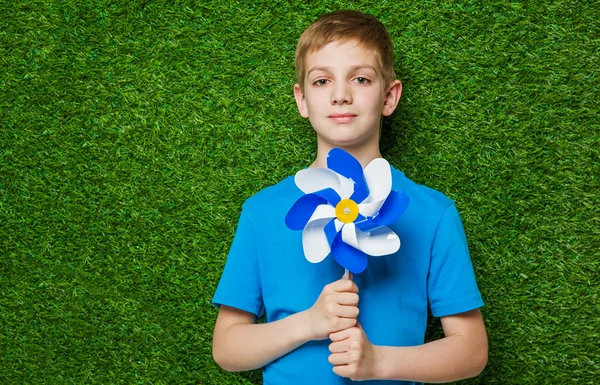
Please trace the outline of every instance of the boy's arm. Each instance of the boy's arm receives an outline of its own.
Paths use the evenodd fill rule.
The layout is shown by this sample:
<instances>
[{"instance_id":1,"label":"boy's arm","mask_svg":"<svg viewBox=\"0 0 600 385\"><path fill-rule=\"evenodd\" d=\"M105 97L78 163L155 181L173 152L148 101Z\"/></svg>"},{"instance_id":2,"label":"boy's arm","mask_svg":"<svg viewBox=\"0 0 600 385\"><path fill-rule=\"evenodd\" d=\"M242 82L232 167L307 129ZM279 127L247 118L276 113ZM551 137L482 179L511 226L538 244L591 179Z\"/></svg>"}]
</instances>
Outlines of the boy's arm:
<instances>
[{"instance_id":1,"label":"boy's arm","mask_svg":"<svg viewBox=\"0 0 600 385\"><path fill-rule=\"evenodd\" d=\"M277 321L260 324L255 324L256 316L251 313L227 306L221 305L215 327L213 339L213 356L216 362L224 369L230 371L243 371L259 368L289 352L308 341L326 339L330 333L346 329L355 325L358 314L358 288L355 283L347 279L342 279L325 286L315 304L309 309L289 316Z\"/></svg>"},{"instance_id":2,"label":"boy's arm","mask_svg":"<svg viewBox=\"0 0 600 385\"><path fill-rule=\"evenodd\" d=\"M477 309L472 311L440 318L446 337L419 346L407 347L373 346L369 341L361 327L354 327L331 335L332 342L330 346L331 354L329 360L334 366L334 371L339 375L357 380L372 379L388 379L435 383L454 381L478 375L486 365L488 356L488 343L484 324L480 311Z\"/></svg>"},{"instance_id":3,"label":"boy's arm","mask_svg":"<svg viewBox=\"0 0 600 385\"><path fill-rule=\"evenodd\" d=\"M308 332L301 313L295 314L276 322L260 324L255 323L256 315L237 309L222 305L220 308L215 327L213 341L213 356L216 362L224 369L230 371L242 371L260 368L276 358L294 349L309 340Z\"/></svg>"}]
</instances>

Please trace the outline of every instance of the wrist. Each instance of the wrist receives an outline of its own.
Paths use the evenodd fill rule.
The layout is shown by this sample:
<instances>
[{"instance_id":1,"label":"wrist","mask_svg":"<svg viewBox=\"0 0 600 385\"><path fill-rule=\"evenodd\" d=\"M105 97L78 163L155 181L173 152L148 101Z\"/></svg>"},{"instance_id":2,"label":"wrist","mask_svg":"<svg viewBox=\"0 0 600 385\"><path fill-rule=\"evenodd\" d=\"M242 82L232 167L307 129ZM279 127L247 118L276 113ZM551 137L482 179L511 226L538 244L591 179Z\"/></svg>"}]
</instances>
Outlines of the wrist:
<instances>
[{"instance_id":1,"label":"wrist","mask_svg":"<svg viewBox=\"0 0 600 385\"><path fill-rule=\"evenodd\" d=\"M386 361L385 347L381 346L373 345L373 352L374 358L372 378L377 380L388 379L388 374L386 370L386 364L385 359Z\"/></svg>"},{"instance_id":2,"label":"wrist","mask_svg":"<svg viewBox=\"0 0 600 385\"><path fill-rule=\"evenodd\" d=\"M300 341L305 342L311 341L316 339L311 327L312 324L310 318L310 314L309 310L304 310L289 317L294 317L294 326L293 330L295 330L296 336Z\"/></svg>"}]
</instances>

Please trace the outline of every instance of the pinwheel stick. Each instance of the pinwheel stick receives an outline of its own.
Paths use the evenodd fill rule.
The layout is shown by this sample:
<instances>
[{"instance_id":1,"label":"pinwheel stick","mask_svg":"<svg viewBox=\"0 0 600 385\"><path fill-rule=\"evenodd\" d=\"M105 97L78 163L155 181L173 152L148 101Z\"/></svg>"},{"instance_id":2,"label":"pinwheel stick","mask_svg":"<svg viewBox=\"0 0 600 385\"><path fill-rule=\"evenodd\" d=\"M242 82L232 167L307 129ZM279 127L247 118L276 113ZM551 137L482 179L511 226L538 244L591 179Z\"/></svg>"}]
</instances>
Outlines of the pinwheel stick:
<instances>
[{"instance_id":1,"label":"pinwheel stick","mask_svg":"<svg viewBox=\"0 0 600 385\"><path fill-rule=\"evenodd\" d=\"M349 279L349 270L347 269L345 269L343 277L343 279Z\"/></svg>"}]
</instances>

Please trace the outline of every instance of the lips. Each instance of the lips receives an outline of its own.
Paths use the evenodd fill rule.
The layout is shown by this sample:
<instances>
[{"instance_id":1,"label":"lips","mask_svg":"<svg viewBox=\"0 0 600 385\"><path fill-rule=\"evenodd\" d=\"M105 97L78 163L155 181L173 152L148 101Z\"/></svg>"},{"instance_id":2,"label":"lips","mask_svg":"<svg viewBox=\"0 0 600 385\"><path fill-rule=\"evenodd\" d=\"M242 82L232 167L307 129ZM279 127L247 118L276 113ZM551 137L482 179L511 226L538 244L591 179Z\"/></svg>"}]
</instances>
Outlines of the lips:
<instances>
[{"instance_id":1,"label":"lips","mask_svg":"<svg viewBox=\"0 0 600 385\"><path fill-rule=\"evenodd\" d=\"M357 114L347 113L335 113L337 114L332 114L328 116L329 117L327 118L336 123L348 123L352 121L356 118Z\"/></svg>"}]
</instances>

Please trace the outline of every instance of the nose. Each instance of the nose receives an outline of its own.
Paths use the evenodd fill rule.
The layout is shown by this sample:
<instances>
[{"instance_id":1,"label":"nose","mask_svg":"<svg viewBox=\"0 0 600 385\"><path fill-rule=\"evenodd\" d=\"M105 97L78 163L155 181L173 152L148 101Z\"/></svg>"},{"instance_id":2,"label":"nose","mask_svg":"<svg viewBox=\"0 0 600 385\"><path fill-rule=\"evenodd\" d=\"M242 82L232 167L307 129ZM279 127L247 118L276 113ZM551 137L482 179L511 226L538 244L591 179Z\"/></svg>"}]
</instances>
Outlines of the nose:
<instances>
[{"instance_id":1,"label":"nose","mask_svg":"<svg viewBox=\"0 0 600 385\"><path fill-rule=\"evenodd\" d=\"M331 101L331 105L352 104L352 97L351 92L350 85L345 82L336 82L332 88Z\"/></svg>"}]
</instances>

